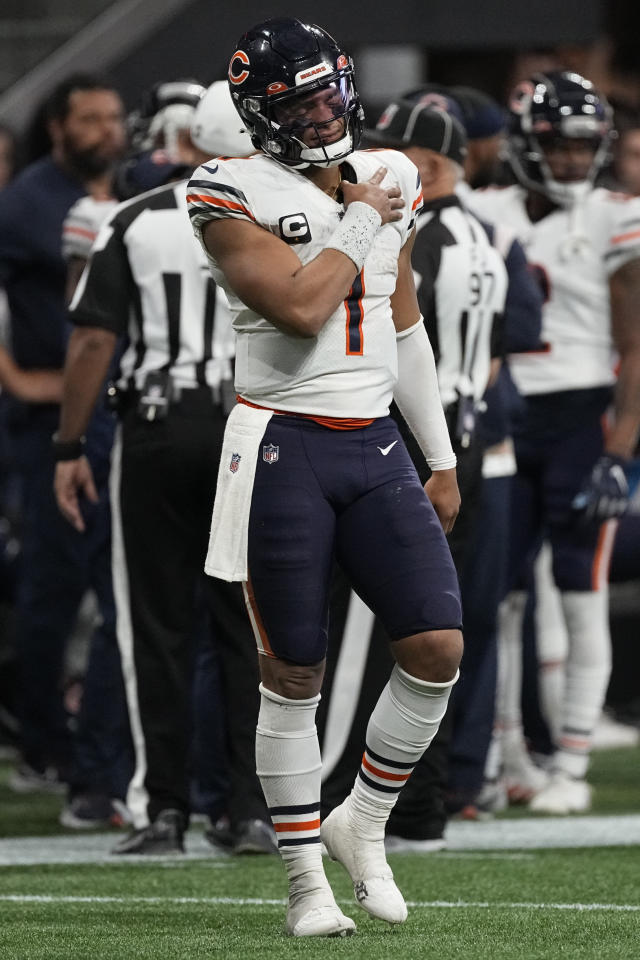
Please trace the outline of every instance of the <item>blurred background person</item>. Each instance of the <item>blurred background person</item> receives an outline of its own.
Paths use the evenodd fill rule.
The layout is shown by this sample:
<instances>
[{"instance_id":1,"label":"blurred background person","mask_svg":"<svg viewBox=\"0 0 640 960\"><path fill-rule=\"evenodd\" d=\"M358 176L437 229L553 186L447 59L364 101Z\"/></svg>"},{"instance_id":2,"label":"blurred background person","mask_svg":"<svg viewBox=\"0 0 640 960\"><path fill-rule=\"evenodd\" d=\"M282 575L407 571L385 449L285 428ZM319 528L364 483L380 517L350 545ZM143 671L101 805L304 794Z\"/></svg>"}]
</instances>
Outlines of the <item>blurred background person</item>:
<instances>
[{"instance_id":1,"label":"blurred background person","mask_svg":"<svg viewBox=\"0 0 640 960\"><path fill-rule=\"evenodd\" d=\"M492 375L494 379L502 350L502 333L507 277L504 261L479 222L465 210L455 190L462 179L468 140L463 126L446 107L446 97L439 107L403 99L389 104L366 140L370 143L402 150L418 166L425 205L416 220L416 235L412 259L419 304L434 351L440 394L457 463L456 471L462 504L454 529L447 537L459 578L465 567L476 524L482 480L483 447L475 427L479 407ZM448 753L458 697L453 697L431 749L419 762L391 814L387 829L387 843L390 849L416 841L416 848L434 847L442 835L446 819L445 802L449 774ZM402 420L401 431L424 483L427 478L415 440ZM466 682L463 654L459 683L464 689Z\"/></svg>"},{"instance_id":2,"label":"blurred background person","mask_svg":"<svg viewBox=\"0 0 640 960\"><path fill-rule=\"evenodd\" d=\"M18 159L17 154L18 145L16 137L11 128L4 124L0 123L0 191L6 186L16 173Z\"/></svg>"},{"instance_id":3,"label":"blurred background person","mask_svg":"<svg viewBox=\"0 0 640 960\"><path fill-rule=\"evenodd\" d=\"M105 654L109 658L109 632L113 636L114 618L108 558L109 521L106 488L87 518L91 537L81 538L60 519L52 492L53 464L50 447L58 416L58 406L50 396L42 403L12 401L8 422L16 470L19 478L22 519L22 551L16 602L16 645L20 668L19 704L23 759L9 781L14 790L58 789L68 777L72 761L71 737L63 702L62 680L65 651L82 599L90 585L98 597ZM62 222L73 203L88 192L97 197L110 194L114 167L126 148L122 99L105 79L88 75L75 75L58 85L46 102L45 111L52 152L20 172L0 194L0 281L6 292L10 314L12 355L22 369L62 369L66 339L65 264L61 251ZM100 479L106 483L110 432L109 422L95 420L87 443Z\"/></svg>"},{"instance_id":4,"label":"blurred background person","mask_svg":"<svg viewBox=\"0 0 640 960\"><path fill-rule=\"evenodd\" d=\"M640 386L640 335L635 318L635 303L640 292L640 207L631 199L621 203L619 197L592 185L606 160L611 139L611 109L589 82L573 73L537 74L517 87L511 100L509 159L521 185L474 195L474 204L488 218L507 222L518 232L532 261L539 264L546 291L542 336L547 348L513 362L512 371L523 400L515 426L517 471L512 510L510 558L511 583L515 584L538 547L542 530L549 536L553 557L553 575L560 592L569 643L560 728L556 741L549 782L532 798L531 809L552 813L580 812L590 808L591 792L585 778L593 733L605 696L611 667L607 581L615 522L628 503L624 468L636 446L640 418L636 400ZM503 735L515 748L522 735L520 723L521 630L526 596L521 591L510 598L510 612L501 625L501 654L511 676L508 696L498 704ZM615 383L615 402L605 434L602 419L612 403ZM617 383L614 373L614 348L619 356Z\"/></svg>"},{"instance_id":5,"label":"blurred background person","mask_svg":"<svg viewBox=\"0 0 640 960\"><path fill-rule=\"evenodd\" d=\"M613 147L613 171L616 188L635 196L640 196L640 116L618 111L616 115L618 138Z\"/></svg>"},{"instance_id":6,"label":"blurred background person","mask_svg":"<svg viewBox=\"0 0 640 960\"><path fill-rule=\"evenodd\" d=\"M222 697L201 708L222 713L226 702L230 825L227 835L212 826L212 838L238 852L275 852L276 846L251 756L258 702L257 667L253 637L240 588L204 577L203 566L226 412L232 399L231 372L234 342L226 300L209 279L205 261L191 233L186 209L184 171L231 147L234 153L254 151L230 101L227 84L219 83L200 93L197 105L175 117L167 132L173 136L173 164L164 163L168 183L118 206L100 232L71 312L75 327L69 346L59 435L57 442L56 492L62 513L78 529L82 529L81 502L94 496L90 466L82 455L81 439L119 337L128 335L116 389L120 424L114 449L111 480L114 523L113 557L120 646L137 763L126 797L134 828L113 850L119 854L181 852L190 813L189 766L192 719L192 686L197 643L203 641L200 617L205 604L224 679ZM152 120L149 129L162 134L163 125ZM138 160L144 164L150 157L143 151Z\"/></svg>"}]
</instances>

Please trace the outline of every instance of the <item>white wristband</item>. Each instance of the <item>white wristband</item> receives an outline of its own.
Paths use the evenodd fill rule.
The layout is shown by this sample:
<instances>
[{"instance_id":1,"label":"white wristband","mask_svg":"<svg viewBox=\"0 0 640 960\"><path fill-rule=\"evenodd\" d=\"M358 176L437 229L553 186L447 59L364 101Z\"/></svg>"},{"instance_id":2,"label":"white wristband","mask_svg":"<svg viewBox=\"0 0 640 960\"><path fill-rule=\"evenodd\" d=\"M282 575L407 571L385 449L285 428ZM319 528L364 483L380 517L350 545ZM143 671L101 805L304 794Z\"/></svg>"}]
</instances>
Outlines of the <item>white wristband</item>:
<instances>
[{"instance_id":1,"label":"white wristband","mask_svg":"<svg viewBox=\"0 0 640 960\"><path fill-rule=\"evenodd\" d=\"M339 225L330 237L326 247L338 250L351 259L360 273L366 257L370 250L377 232L382 223L381 215L369 204L359 201L355 201L349 205L343 218Z\"/></svg>"}]
</instances>

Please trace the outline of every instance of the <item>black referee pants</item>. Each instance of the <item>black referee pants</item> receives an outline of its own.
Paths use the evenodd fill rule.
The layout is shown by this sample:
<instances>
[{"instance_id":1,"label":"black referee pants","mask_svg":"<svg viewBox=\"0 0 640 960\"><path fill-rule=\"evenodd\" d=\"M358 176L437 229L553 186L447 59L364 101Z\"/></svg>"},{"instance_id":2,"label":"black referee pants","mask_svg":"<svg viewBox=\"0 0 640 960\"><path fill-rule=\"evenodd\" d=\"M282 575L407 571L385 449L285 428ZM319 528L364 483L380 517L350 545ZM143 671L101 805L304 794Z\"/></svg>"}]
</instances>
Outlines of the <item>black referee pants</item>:
<instances>
[{"instance_id":1,"label":"black referee pants","mask_svg":"<svg viewBox=\"0 0 640 960\"><path fill-rule=\"evenodd\" d=\"M204 576L203 570L225 423L221 408L212 402L211 393L205 390L184 391L165 418L148 423L139 417L133 402L123 415L114 450L112 468L113 549L117 623L137 765L126 799L137 827L154 820L161 809L175 808L188 815L189 779L188 761L191 736L191 699L197 590L202 588L210 610L213 638L219 657L226 710L230 783L229 808L236 821L256 817L267 820L267 811L255 772L254 746L259 697L257 653L240 586Z\"/></svg>"}]
</instances>

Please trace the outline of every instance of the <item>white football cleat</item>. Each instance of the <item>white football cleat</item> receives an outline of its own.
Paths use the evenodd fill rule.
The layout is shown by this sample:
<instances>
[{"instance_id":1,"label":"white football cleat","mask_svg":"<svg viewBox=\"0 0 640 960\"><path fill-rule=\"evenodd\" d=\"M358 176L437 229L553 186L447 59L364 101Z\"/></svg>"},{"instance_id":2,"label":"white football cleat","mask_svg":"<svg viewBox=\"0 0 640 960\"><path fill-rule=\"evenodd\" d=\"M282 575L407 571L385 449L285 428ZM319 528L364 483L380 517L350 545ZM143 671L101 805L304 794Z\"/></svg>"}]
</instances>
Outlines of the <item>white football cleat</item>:
<instances>
[{"instance_id":1,"label":"white football cleat","mask_svg":"<svg viewBox=\"0 0 640 960\"><path fill-rule=\"evenodd\" d=\"M293 903L290 901L287 913L286 930L289 935L296 937L316 936L321 937L344 937L352 935L357 931L354 921L343 914L335 902L330 891L325 893L315 890L297 897Z\"/></svg>"},{"instance_id":2,"label":"white football cleat","mask_svg":"<svg viewBox=\"0 0 640 960\"><path fill-rule=\"evenodd\" d=\"M596 725L593 735L592 744L592 750L602 750L626 747L636 747L640 741L640 730L635 727L618 722L604 711Z\"/></svg>"},{"instance_id":3,"label":"white football cleat","mask_svg":"<svg viewBox=\"0 0 640 960\"><path fill-rule=\"evenodd\" d=\"M561 771L556 771L552 774L548 785L530 801L529 808L532 812L538 812L561 815L588 811L591 807L591 789L585 780L573 778Z\"/></svg>"},{"instance_id":4,"label":"white football cleat","mask_svg":"<svg viewBox=\"0 0 640 960\"><path fill-rule=\"evenodd\" d=\"M384 839L370 840L357 836L350 816L347 798L343 803L332 811L321 825L321 837L330 858L342 864L351 877L357 902L364 910L373 916L391 923L403 923L407 917L407 908L403 897L394 881L392 872L386 861Z\"/></svg>"},{"instance_id":5,"label":"white football cleat","mask_svg":"<svg viewBox=\"0 0 640 960\"><path fill-rule=\"evenodd\" d=\"M533 763L523 741L519 740L503 743L503 764L502 777L509 802L513 804L526 803L546 788L549 782L549 774Z\"/></svg>"}]
</instances>

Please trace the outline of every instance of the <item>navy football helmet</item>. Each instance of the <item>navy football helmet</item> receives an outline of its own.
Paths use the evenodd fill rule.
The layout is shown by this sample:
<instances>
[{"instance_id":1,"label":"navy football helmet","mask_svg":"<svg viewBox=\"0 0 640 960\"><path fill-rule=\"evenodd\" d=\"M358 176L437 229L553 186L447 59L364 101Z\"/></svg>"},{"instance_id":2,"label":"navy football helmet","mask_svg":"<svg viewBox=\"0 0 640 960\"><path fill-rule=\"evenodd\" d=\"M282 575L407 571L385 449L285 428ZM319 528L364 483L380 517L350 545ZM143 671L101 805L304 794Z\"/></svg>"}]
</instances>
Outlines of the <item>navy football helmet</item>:
<instances>
[{"instance_id":1,"label":"navy football helmet","mask_svg":"<svg viewBox=\"0 0 640 960\"><path fill-rule=\"evenodd\" d=\"M516 87L512 94L509 106L508 141L508 159L517 178L523 186L543 193L555 203L565 206L571 205L591 188L598 173L608 159L611 142L614 135L611 108L605 98L597 92L590 82L578 74L568 71L544 74L536 74ZM593 142L593 161L585 180L571 183L554 180L544 153L544 144L558 138L586 139Z\"/></svg>"},{"instance_id":2,"label":"navy football helmet","mask_svg":"<svg viewBox=\"0 0 640 960\"><path fill-rule=\"evenodd\" d=\"M353 63L332 37L318 26L306 24L294 18L274 18L257 25L242 36L230 61L228 75L230 91L237 110L251 136L254 146L284 165L298 169L310 166L334 167L358 147L362 131L364 116L355 85ZM336 120L342 120L342 132L336 127Z\"/></svg>"}]
</instances>

